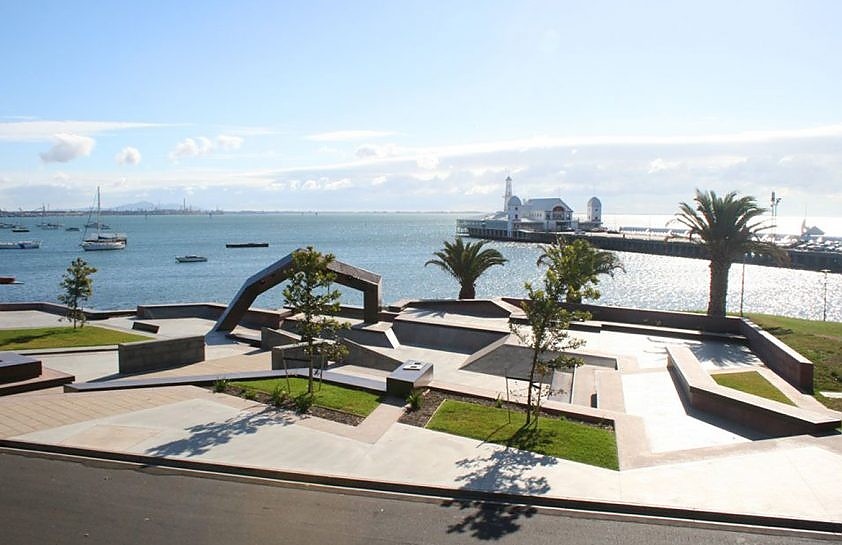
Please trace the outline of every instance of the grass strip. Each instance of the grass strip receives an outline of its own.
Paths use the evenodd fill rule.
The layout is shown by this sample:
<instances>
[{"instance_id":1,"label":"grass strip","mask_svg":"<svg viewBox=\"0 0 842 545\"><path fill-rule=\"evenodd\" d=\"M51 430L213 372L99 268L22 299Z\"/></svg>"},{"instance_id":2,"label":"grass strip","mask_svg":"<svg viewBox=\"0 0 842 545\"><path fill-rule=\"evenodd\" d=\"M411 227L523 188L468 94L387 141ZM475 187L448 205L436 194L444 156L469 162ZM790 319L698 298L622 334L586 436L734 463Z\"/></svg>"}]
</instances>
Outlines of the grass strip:
<instances>
[{"instance_id":1,"label":"grass strip","mask_svg":"<svg viewBox=\"0 0 842 545\"><path fill-rule=\"evenodd\" d=\"M122 343L145 340L149 341L150 337L93 326L87 326L75 329L69 326L55 327L0 330L0 350L16 350L62 348L111 345Z\"/></svg>"},{"instance_id":2,"label":"grass strip","mask_svg":"<svg viewBox=\"0 0 842 545\"><path fill-rule=\"evenodd\" d=\"M380 395L375 393L328 383L322 383L320 387L317 381L314 385L315 394L314 405L329 409L341 411L363 417L367 416L380 404ZM298 377L289 377L289 386L286 378L231 382L231 385L250 390L262 392L271 395L277 385L294 397L306 392L307 388L307 379Z\"/></svg>"},{"instance_id":3,"label":"grass strip","mask_svg":"<svg viewBox=\"0 0 842 545\"><path fill-rule=\"evenodd\" d=\"M816 398L830 408L842 411L842 399L832 399L819 395L819 391L842 391L842 323L800 319L761 314L748 314L751 320L814 363L814 387Z\"/></svg>"},{"instance_id":4,"label":"grass strip","mask_svg":"<svg viewBox=\"0 0 842 545\"><path fill-rule=\"evenodd\" d=\"M790 405L796 405L791 400L757 371L745 371L747 372L727 373L720 373L711 375L715 382L720 385L733 389Z\"/></svg>"},{"instance_id":5,"label":"grass strip","mask_svg":"<svg viewBox=\"0 0 842 545\"><path fill-rule=\"evenodd\" d=\"M427 425L428 429L444 432L583 463L615 470L619 468L615 434L613 430L555 417L541 417L537 429L524 430L525 413L512 411L510 423L507 410L454 400L445 400Z\"/></svg>"}]
</instances>

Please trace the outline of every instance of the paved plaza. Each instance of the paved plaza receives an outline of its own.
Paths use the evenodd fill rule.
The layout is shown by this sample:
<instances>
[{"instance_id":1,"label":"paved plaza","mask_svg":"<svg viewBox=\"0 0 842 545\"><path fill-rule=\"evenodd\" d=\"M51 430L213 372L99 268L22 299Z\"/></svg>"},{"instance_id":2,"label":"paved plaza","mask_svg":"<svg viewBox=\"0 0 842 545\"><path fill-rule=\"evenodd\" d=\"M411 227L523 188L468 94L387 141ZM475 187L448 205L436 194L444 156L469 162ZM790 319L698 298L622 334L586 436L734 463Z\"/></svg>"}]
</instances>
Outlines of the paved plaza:
<instances>
[{"instance_id":1,"label":"paved plaza","mask_svg":"<svg viewBox=\"0 0 842 545\"><path fill-rule=\"evenodd\" d=\"M357 427L272 409L257 403L190 385L76 393L53 389L0 397L0 438L171 458L203 460L234 465L363 478L372 480L704 510L842 522L842 435L769 438L690 410L682 401L666 365L665 344L686 344L707 369L758 369L794 400L810 405L810 400L772 373L746 347L722 341L694 341L640 334L575 332L587 340L587 351L622 356L618 398L606 404L616 423L621 470L613 471L400 424L401 402L384 403ZM163 378L271 369L270 354L214 334L208 337L205 361L143 376ZM398 357L433 362L435 370L434 384L492 396L505 391L505 378L461 369L466 354L403 345L394 350ZM47 351L38 356L45 366L74 374L79 382L118 377L117 350L99 351ZM154 320L160 325L159 338L210 332L213 321L192 318ZM34 311L0 312L0 328L55 325L57 316ZM348 365L338 371L385 381L386 372ZM96 324L130 331L131 318L113 318Z\"/></svg>"}]
</instances>

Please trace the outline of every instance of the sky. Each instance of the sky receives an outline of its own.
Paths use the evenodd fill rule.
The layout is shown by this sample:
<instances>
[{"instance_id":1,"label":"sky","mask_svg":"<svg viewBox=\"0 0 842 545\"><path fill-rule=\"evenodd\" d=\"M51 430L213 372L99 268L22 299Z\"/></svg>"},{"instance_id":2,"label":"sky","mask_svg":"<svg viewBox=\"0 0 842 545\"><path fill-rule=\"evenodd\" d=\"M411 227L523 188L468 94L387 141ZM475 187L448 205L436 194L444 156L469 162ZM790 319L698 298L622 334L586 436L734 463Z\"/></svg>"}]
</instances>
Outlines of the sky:
<instances>
[{"instance_id":1,"label":"sky","mask_svg":"<svg viewBox=\"0 0 842 545\"><path fill-rule=\"evenodd\" d=\"M842 1L645 2L417 1L57 2L0 0L0 209L86 208L101 185L104 208L138 202L229 210L500 210L506 175L520 198L559 197L580 213L591 196L600 197L605 214L670 214L698 189L747 193L766 206L773 190L780 198L779 215L842 216Z\"/></svg>"}]
</instances>

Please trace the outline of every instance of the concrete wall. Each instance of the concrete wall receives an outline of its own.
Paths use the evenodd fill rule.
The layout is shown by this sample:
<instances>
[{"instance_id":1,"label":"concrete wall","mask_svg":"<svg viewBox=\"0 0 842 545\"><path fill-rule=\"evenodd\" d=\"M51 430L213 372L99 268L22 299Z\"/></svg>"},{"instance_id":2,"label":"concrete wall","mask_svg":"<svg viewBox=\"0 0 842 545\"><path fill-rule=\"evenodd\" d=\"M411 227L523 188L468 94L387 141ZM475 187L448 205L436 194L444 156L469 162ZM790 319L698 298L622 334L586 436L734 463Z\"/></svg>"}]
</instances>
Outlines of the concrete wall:
<instances>
[{"instance_id":1,"label":"concrete wall","mask_svg":"<svg viewBox=\"0 0 842 545\"><path fill-rule=\"evenodd\" d=\"M831 433L841 424L839 419L763 398L718 385L702 367L690 350L683 346L667 346L668 366L689 403L694 409L726 419L752 429L774 436Z\"/></svg>"},{"instance_id":2,"label":"concrete wall","mask_svg":"<svg viewBox=\"0 0 842 545\"><path fill-rule=\"evenodd\" d=\"M63 317L68 314L69 309L64 305L46 302L20 302L16 303L0 303L0 311L23 311L30 310L39 311L52 314ZM87 320L102 320L114 317L125 316L131 316L135 314L135 310L118 310L100 311L88 309L82 309L85 315Z\"/></svg>"},{"instance_id":3,"label":"concrete wall","mask_svg":"<svg viewBox=\"0 0 842 545\"><path fill-rule=\"evenodd\" d=\"M301 368L308 368L310 364L310 358L306 351L307 343L300 342L296 343L272 347L271 361L273 370L282 370L286 367L288 369ZM319 367L318 357L314 362L314 367Z\"/></svg>"},{"instance_id":4,"label":"concrete wall","mask_svg":"<svg viewBox=\"0 0 842 545\"><path fill-rule=\"evenodd\" d=\"M261 330L261 340L260 347L264 350L270 350L274 347L299 343L301 339L298 335L279 329L275 329L264 327Z\"/></svg>"},{"instance_id":5,"label":"concrete wall","mask_svg":"<svg viewBox=\"0 0 842 545\"><path fill-rule=\"evenodd\" d=\"M343 362L349 364L388 371L393 371L399 367L403 362L402 360L385 355L353 341L349 339L344 339L343 344L348 348L348 353Z\"/></svg>"},{"instance_id":6,"label":"concrete wall","mask_svg":"<svg viewBox=\"0 0 842 545\"><path fill-rule=\"evenodd\" d=\"M211 320L217 320L226 309L225 305L214 303L197 303L193 304L145 305L137 306L137 317L143 319L159 319L196 317ZM244 326L255 328L263 327L278 328L282 318L288 312L249 308L239 323Z\"/></svg>"},{"instance_id":7,"label":"concrete wall","mask_svg":"<svg viewBox=\"0 0 842 545\"><path fill-rule=\"evenodd\" d=\"M762 359L766 365L791 384L803 392L813 393L813 384L814 366L812 362L769 333L765 331L749 320L743 319L740 324L742 333L746 338L752 351Z\"/></svg>"},{"instance_id":8,"label":"concrete wall","mask_svg":"<svg viewBox=\"0 0 842 545\"><path fill-rule=\"evenodd\" d=\"M131 374L158 370L193 363L204 361L205 357L205 342L204 335L178 338L132 342L118 345L118 355L119 373L124 374Z\"/></svg>"},{"instance_id":9,"label":"concrete wall","mask_svg":"<svg viewBox=\"0 0 842 545\"><path fill-rule=\"evenodd\" d=\"M466 354L471 354L509 334L508 332L499 332L448 325L441 325L401 319L393 321L392 329L401 345L405 345L439 349Z\"/></svg>"},{"instance_id":10,"label":"concrete wall","mask_svg":"<svg viewBox=\"0 0 842 545\"><path fill-rule=\"evenodd\" d=\"M701 330L722 333L740 333L739 318L733 318L727 317L721 318L692 313L650 310L582 304L578 305L566 303L562 306L571 310L582 310L590 313L593 320L625 323L684 329ZM524 299L509 298L503 300L519 308Z\"/></svg>"},{"instance_id":11,"label":"concrete wall","mask_svg":"<svg viewBox=\"0 0 842 545\"><path fill-rule=\"evenodd\" d=\"M506 318L510 314L491 300L482 299L468 300L421 300L411 301L404 303L404 307L415 308L419 308L479 317L500 318Z\"/></svg>"}]
</instances>

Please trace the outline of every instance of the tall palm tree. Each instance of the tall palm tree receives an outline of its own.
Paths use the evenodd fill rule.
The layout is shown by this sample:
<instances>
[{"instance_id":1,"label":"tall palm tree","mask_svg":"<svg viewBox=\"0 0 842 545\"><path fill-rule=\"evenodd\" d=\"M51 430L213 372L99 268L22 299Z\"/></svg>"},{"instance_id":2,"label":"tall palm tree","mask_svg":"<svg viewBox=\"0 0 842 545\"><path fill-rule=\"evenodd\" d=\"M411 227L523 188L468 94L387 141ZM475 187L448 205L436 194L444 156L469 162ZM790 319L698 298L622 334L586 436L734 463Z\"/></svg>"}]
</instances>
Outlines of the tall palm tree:
<instances>
[{"instance_id":1,"label":"tall palm tree","mask_svg":"<svg viewBox=\"0 0 842 545\"><path fill-rule=\"evenodd\" d=\"M617 270L625 272L624 267L615 253L594 248L589 242L583 239L578 239L568 243L563 237L559 237L554 244L541 246L542 253L537 260L536 266L545 265L555 270L564 287L564 295L565 301L573 303L581 303L583 295L592 299L598 298L599 294L593 286L598 284L598 276L606 274L612 277Z\"/></svg>"},{"instance_id":2,"label":"tall palm tree","mask_svg":"<svg viewBox=\"0 0 842 545\"><path fill-rule=\"evenodd\" d=\"M459 299L474 299L476 294L475 289L476 281L486 270L495 265L502 265L508 261L495 249L482 247L489 242L484 240L473 243L464 244L461 238L457 237L454 242L443 241L444 248L432 254L437 258L426 261L425 266L432 264L452 275L460 284Z\"/></svg>"},{"instance_id":3,"label":"tall palm tree","mask_svg":"<svg viewBox=\"0 0 842 545\"><path fill-rule=\"evenodd\" d=\"M695 206L684 202L680 203L675 220L688 228L690 239L705 247L710 260L710 284L709 301L707 313L711 316L725 316L728 279L728 274L732 263L744 258L745 254L750 252L768 255L779 261L787 259L785 252L772 243L759 240L759 233L772 225L762 225L757 219L767 210L758 206L753 196L739 196L735 190L720 198L714 191L703 192L697 189L694 199Z\"/></svg>"}]
</instances>

